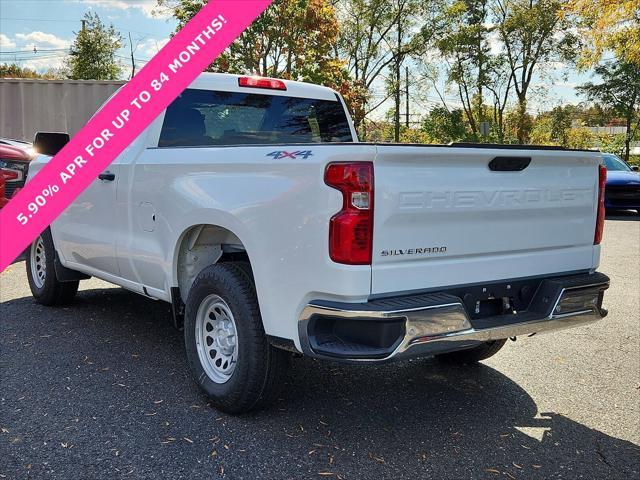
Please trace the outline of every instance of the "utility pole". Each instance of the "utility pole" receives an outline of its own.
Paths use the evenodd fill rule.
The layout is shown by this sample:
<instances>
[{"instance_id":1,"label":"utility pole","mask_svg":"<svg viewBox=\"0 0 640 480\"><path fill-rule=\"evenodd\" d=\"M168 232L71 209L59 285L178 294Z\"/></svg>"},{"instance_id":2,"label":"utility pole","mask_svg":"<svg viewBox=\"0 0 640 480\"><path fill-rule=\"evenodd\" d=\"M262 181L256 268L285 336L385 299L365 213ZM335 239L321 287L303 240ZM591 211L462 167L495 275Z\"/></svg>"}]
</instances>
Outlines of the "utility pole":
<instances>
[{"instance_id":1,"label":"utility pole","mask_svg":"<svg viewBox=\"0 0 640 480\"><path fill-rule=\"evenodd\" d=\"M405 86L406 108L406 125L407 129L410 128L410 110L409 101L410 103L409 96L409 68L407 65L405 68Z\"/></svg>"},{"instance_id":2,"label":"utility pole","mask_svg":"<svg viewBox=\"0 0 640 480\"><path fill-rule=\"evenodd\" d=\"M402 58L401 54L402 40L402 28L401 19L402 15L398 14L397 37L397 45L395 71L395 110L394 121L395 119L394 141L399 144L400 138L400 119L401 97L401 66Z\"/></svg>"},{"instance_id":3,"label":"utility pole","mask_svg":"<svg viewBox=\"0 0 640 480\"><path fill-rule=\"evenodd\" d=\"M135 67L134 51L132 41L131 34L129 31L128 34L130 45L130 51L132 67L132 71L130 79L131 78L133 78L135 74L136 66Z\"/></svg>"}]
</instances>

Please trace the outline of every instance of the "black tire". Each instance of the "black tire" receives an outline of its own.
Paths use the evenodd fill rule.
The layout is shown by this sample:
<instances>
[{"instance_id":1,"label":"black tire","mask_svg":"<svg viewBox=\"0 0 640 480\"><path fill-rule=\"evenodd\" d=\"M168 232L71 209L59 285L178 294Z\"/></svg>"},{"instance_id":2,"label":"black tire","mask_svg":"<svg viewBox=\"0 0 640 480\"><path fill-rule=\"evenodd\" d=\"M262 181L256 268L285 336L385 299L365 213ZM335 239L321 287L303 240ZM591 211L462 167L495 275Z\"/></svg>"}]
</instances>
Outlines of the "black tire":
<instances>
[{"instance_id":1,"label":"black tire","mask_svg":"<svg viewBox=\"0 0 640 480\"><path fill-rule=\"evenodd\" d=\"M56 276L54 264L55 250L50 230L47 228L32 244L26 251L26 268L29 285L33 296L37 303L48 306L63 305L70 304L75 298L79 285L79 281L60 282ZM42 253L44 253L44 261L42 261ZM44 272L39 276L38 272Z\"/></svg>"},{"instance_id":2,"label":"black tire","mask_svg":"<svg viewBox=\"0 0 640 480\"><path fill-rule=\"evenodd\" d=\"M436 356L437 359L446 363L455 364L466 364L475 363L489 358L496 354L504 345L506 343L506 339L487 342L477 347L470 349L441 354Z\"/></svg>"},{"instance_id":3,"label":"black tire","mask_svg":"<svg viewBox=\"0 0 640 480\"><path fill-rule=\"evenodd\" d=\"M264 331L250 266L244 262L223 262L205 268L196 278L189 292L186 304L184 330L186 354L193 376L218 410L234 414L243 413L266 407L276 399L284 380L289 360L287 353L270 345ZM200 357L197 337L204 327L197 327L199 308L215 295L225 302L233 317L236 335L237 360L233 371L224 383L215 381L207 372ZM204 348L201 343L200 352Z\"/></svg>"}]
</instances>

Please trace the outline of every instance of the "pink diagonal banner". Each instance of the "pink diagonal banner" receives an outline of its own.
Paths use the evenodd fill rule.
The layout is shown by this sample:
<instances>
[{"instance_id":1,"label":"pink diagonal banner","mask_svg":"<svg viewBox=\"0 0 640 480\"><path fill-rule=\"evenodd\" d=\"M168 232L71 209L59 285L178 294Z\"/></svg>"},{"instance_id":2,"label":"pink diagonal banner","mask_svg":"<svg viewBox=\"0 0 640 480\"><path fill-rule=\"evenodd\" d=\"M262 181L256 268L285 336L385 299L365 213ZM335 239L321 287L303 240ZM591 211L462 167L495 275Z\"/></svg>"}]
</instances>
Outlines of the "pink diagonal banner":
<instances>
[{"instance_id":1,"label":"pink diagonal banner","mask_svg":"<svg viewBox=\"0 0 640 480\"><path fill-rule=\"evenodd\" d=\"M212 0L173 37L171 41L88 122L73 138L0 212L0 271L4 270L41 232L60 215L63 211L172 101L270 5L273 0ZM35 203L39 208L28 209L29 205Z\"/></svg>"}]
</instances>

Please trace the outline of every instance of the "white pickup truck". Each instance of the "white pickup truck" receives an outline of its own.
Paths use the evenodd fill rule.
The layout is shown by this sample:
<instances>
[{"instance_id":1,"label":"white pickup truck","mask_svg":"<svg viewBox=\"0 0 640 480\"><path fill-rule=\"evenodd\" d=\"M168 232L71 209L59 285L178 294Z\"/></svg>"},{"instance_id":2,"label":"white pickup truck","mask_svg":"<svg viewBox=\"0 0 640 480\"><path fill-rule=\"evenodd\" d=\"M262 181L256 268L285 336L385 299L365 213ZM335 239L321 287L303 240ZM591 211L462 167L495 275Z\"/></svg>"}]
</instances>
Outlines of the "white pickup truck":
<instances>
[{"instance_id":1,"label":"white pickup truck","mask_svg":"<svg viewBox=\"0 0 640 480\"><path fill-rule=\"evenodd\" d=\"M244 412L269 403L281 386L291 352L329 360L371 362L430 355L452 362L479 361L496 353L508 338L582 325L606 316L601 299L610 279L597 271L604 216L603 194L606 173L599 153L552 148L497 145L401 145L360 143L341 95L328 88L298 82L204 73L146 129L32 245L25 265L34 298L45 306L69 303L77 292L79 280L94 276L156 300L172 303L175 326L184 329L186 354L195 379L217 407L228 412ZM35 147L47 151L47 134L38 134ZM30 177L50 158L43 154L32 166Z\"/></svg>"}]
</instances>

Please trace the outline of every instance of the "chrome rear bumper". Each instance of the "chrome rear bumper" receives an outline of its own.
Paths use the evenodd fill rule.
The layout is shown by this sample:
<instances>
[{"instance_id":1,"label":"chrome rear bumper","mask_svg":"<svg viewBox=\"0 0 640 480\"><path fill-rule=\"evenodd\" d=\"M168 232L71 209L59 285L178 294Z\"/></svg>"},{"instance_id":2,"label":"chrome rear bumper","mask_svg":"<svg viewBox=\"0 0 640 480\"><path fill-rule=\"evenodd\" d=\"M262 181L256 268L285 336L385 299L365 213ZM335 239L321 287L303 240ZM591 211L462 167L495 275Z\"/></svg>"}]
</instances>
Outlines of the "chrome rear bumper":
<instances>
[{"instance_id":1,"label":"chrome rear bumper","mask_svg":"<svg viewBox=\"0 0 640 480\"><path fill-rule=\"evenodd\" d=\"M350 361L381 361L410 356L425 356L473 347L487 341L564 329L583 325L602 319L607 313L602 307L603 292L609 287L609 279L605 274L595 273L537 280L537 289L525 311L480 318L469 314L462 298L448 293L432 293L375 300L362 304L357 304L317 301L309 303L300 316L299 331L303 350L306 355Z\"/></svg>"}]
</instances>

